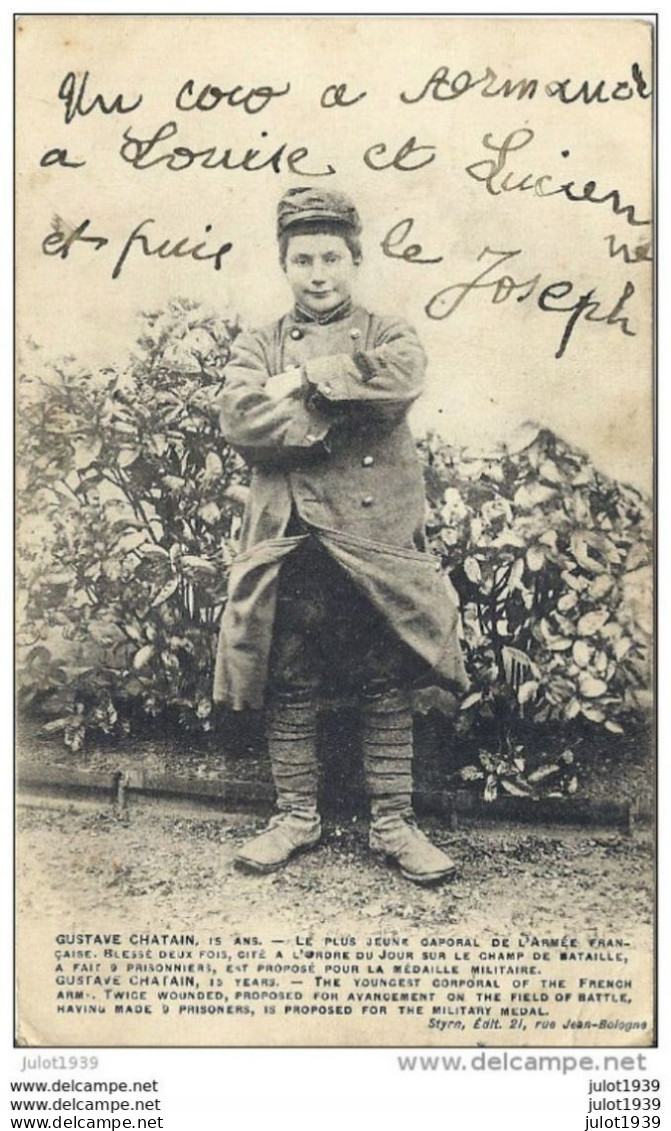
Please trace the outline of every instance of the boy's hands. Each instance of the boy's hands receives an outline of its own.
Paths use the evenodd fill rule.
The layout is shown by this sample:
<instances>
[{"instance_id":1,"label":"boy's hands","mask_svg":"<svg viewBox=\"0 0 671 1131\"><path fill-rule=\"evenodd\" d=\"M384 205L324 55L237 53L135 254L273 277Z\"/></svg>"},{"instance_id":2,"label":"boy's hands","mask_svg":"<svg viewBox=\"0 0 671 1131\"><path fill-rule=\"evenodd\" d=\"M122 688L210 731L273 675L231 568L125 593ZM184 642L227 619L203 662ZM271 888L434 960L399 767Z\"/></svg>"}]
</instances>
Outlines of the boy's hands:
<instances>
[{"instance_id":1,"label":"boy's hands","mask_svg":"<svg viewBox=\"0 0 671 1131\"><path fill-rule=\"evenodd\" d=\"M280 399L301 388L303 384L303 377L301 367L294 367L272 377L266 382L264 389L266 394L275 400Z\"/></svg>"}]
</instances>

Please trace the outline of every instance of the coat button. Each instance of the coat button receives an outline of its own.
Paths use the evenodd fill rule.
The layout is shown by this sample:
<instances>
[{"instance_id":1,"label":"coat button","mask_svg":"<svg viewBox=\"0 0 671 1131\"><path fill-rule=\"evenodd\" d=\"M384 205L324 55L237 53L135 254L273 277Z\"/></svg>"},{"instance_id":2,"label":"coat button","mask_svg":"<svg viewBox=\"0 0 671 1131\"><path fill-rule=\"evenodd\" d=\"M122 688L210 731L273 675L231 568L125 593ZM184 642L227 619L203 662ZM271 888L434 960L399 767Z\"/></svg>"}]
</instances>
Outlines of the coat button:
<instances>
[{"instance_id":1,"label":"coat button","mask_svg":"<svg viewBox=\"0 0 671 1131\"><path fill-rule=\"evenodd\" d=\"M297 341L302 339L304 335L302 329L295 327L290 330L290 336L292 339Z\"/></svg>"},{"instance_id":2,"label":"coat button","mask_svg":"<svg viewBox=\"0 0 671 1131\"><path fill-rule=\"evenodd\" d=\"M329 395L333 392L332 387L328 382L324 382L321 386L321 390L324 395Z\"/></svg>"},{"instance_id":3,"label":"coat button","mask_svg":"<svg viewBox=\"0 0 671 1131\"><path fill-rule=\"evenodd\" d=\"M361 500L361 505L364 507L369 507L373 505L374 499L372 495L365 495Z\"/></svg>"},{"instance_id":4,"label":"coat button","mask_svg":"<svg viewBox=\"0 0 671 1131\"><path fill-rule=\"evenodd\" d=\"M371 455L365 455L362 459L362 467L371 467L374 463L374 457Z\"/></svg>"},{"instance_id":5,"label":"coat button","mask_svg":"<svg viewBox=\"0 0 671 1131\"><path fill-rule=\"evenodd\" d=\"M361 335L361 331L357 328L354 328L350 331L350 335L353 340L357 340Z\"/></svg>"}]
</instances>

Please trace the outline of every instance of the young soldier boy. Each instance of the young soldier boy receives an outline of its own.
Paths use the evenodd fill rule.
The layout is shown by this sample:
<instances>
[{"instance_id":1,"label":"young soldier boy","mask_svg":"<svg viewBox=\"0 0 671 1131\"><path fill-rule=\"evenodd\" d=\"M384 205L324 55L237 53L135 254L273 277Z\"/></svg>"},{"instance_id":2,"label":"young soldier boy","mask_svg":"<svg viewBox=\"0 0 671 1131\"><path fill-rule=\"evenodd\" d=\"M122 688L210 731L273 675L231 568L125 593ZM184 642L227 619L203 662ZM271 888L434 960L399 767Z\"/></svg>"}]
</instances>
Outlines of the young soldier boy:
<instances>
[{"instance_id":1,"label":"young soldier boy","mask_svg":"<svg viewBox=\"0 0 671 1131\"><path fill-rule=\"evenodd\" d=\"M289 189L278 204L277 229L281 264L294 295L294 309L272 326L236 338L220 402L222 431L252 467L250 494L242 529L241 550L232 567L215 674L215 698L234 708L267 706L269 751L279 810L266 830L239 850L236 863L262 873L280 868L297 852L316 846L322 828L317 807L318 769L316 747L317 697L324 684L349 685L358 693L362 713L364 774L371 804L370 848L394 860L407 879L428 884L454 874L455 864L416 827L412 811L412 722L409 687L423 677L465 688L467 684L456 635L457 614L435 560L424 550L424 478L405 415L424 385L425 354L414 330L402 320L374 315L352 303L352 286L361 257L359 216L352 202L341 192L306 187Z\"/></svg>"}]
</instances>

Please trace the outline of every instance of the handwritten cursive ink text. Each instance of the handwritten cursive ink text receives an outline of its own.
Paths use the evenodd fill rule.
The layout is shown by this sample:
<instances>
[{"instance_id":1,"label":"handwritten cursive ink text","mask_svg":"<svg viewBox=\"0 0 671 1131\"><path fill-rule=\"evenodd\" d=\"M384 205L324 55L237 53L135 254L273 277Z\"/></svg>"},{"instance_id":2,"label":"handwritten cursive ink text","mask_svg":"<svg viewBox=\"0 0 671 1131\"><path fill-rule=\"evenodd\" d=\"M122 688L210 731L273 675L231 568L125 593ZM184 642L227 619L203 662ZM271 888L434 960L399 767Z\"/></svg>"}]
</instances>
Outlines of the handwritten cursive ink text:
<instances>
[{"instance_id":1,"label":"handwritten cursive ink text","mask_svg":"<svg viewBox=\"0 0 671 1131\"><path fill-rule=\"evenodd\" d=\"M232 148L221 149L216 146L211 146L201 150L193 150L185 145L175 145L166 152L161 152L162 143L168 142L179 133L176 121L169 121L160 126L151 137L143 138L136 137L130 128L124 131L120 154L123 160L139 171L162 165L171 172L180 172L195 166L206 169L241 170L247 172L256 172L268 168L276 174L286 170L307 177L318 177L332 175L336 169L328 163L325 170L312 170L303 166L310 153L305 145L288 150L288 143L283 143L269 153L263 153L260 148L250 147L242 155L235 153ZM265 139L268 131L261 131L261 137Z\"/></svg>"},{"instance_id":2,"label":"handwritten cursive ink text","mask_svg":"<svg viewBox=\"0 0 671 1131\"><path fill-rule=\"evenodd\" d=\"M521 283L508 273L495 274L501 266L521 254L521 249L497 251L486 246L476 258L479 263L486 256L496 257L471 280L448 285L440 290L430 299L425 308L428 317L435 320L443 320L451 316L470 295L479 291L490 291L492 304L503 304L514 295L517 303L525 301L538 291L541 281L540 271ZM635 292L634 284L627 281L621 294L608 314L596 315L602 304L595 299L596 288L592 288L569 304L561 305L563 299L574 298L574 284L566 279L546 285L537 296L537 304L540 310L568 315L555 358L560 359L565 353L575 327L581 317L587 322L601 322L611 326L617 325L626 336L635 336L635 331L630 329L628 317L622 315L625 305Z\"/></svg>"},{"instance_id":3,"label":"handwritten cursive ink text","mask_svg":"<svg viewBox=\"0 0 671 1131\"><path fill-rule=\"evenodd\" d=\"M431 258L422 257L423 249L420 244L414 243L403 247L414 226L415 221L411 218L406 218L393 226L385 236L381 244L383 253L390 258L398 258L408 262L423 264L433 264L442 262L443 256Z\"/></svg>"},{"instance_id":4,"label":"handwritten cursive ink text","mask_svg":"<svg viewBox=\"0 0 671 1131\"><path fill-rule=\"evenodd\" d=\"M112 97L111 101L107 102L102 94L95 94L90 97L87 105L87 86L91 73L87 70L80 79L73 71L68 72L63 79L58 90L58 98L65 104L64 117L66 124L70 124L77 116L86 116L97 109L105 115L116 114L128 114L135 110L141 105L143 98L142 93L129 105L124 105L124 94L117 94Z\"/></svg>"},{"instance_id":5,"label":"handwritten cursive ink text","mask_svg":"<svg viewBox=\"0 0 671 1131\"><path fill-rule=\"evenodd\" d=\"M490 195L496 196L506 192L532 190L536 196L547 197L563 194L569 201L597 204L609 203L615 215L624 216L628 224L635 226L648 226L652 221L636 218L635 206L621 203L619 189L611 189L600 195L596 195L598 191L597 181L588 180L579 188L574 180L561 182L558 187L551 189L545 187L556 179L550 174L527 173L515 181L519 175L508 169L508 159L510 154L525 148L534 140L535 135L533 130L527 127L514 130L500 143L494 142L492 133L486 133L481 141L485 149L497 156L470 163L464 170L471 178L483 184ZM570 156L570 150L562 150L562 158Z\"/></svg>"}]
</instances>

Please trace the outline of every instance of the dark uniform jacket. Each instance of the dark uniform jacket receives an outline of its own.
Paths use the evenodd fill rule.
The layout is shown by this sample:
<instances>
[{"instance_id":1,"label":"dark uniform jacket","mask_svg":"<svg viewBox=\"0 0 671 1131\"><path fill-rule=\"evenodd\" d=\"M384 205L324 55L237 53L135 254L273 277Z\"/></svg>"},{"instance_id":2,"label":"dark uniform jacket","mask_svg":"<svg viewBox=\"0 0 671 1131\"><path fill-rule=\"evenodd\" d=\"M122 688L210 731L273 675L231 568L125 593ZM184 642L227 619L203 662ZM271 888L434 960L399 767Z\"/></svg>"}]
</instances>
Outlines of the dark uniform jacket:
<instances>
[{"instance_id":1,"label":"dark uniform jacket","mask_svg":"<svg viewBox=\"0 0 671 1131\"><path fill-rule=\"evenodd\" d=\"M231 569L228 601L223 617L215 679L215 698L235 707L262 705L277 594L277 579L282 560L309 535L289 532L292 515L299 517L301 529L318 539L385 617L403 641L443 680L463 688L467 685L456 634L457 612L436 560L425 552L424 529L425 498L422 468L405 416L424 386L425 354L414 330L401 320L376 316L356 306L346 316L324 325L292 314L257 332L237 336L220 400L221 424L225 437L252 465L250 493L242 528L240 552ZM268 378L295 366L303 368L304 387L276 400L263 391Z\"/></svg>"}]
</instances>

